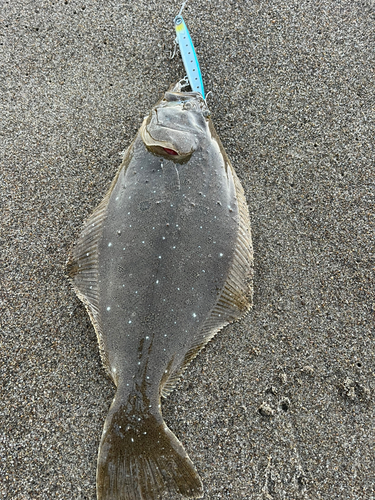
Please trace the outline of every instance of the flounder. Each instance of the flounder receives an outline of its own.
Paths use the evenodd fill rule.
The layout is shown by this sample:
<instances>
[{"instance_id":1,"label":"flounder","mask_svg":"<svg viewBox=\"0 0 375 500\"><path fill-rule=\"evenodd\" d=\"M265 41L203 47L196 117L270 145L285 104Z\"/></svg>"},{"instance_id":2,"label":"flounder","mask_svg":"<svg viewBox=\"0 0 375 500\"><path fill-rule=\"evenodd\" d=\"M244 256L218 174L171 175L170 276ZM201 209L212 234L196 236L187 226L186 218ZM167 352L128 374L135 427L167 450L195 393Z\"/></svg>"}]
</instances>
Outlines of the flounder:
<instances>
[{"instance_id":1,"label":"flounder","mask_svg":"<svg viewBox=\"0 0 375 500\"><path fill-rule=\"evenodd\" d=\"M200 498L204 495L201 479L179 440L167 427L162 417L160 399L171 391L188 364L220 329L244 315L252 304L252 268L253 258L249 215L243 189L214 129L205 100L196 92L182 92L179 84L165 93L146 118L128 150L107 194L86 223L72 251L68 264L68 273L75 291L86 307L96 331L103 363L117 389L105 423L98 454L97 473L97 500L153 500L160 497L164 491L175 491L186 497Z\"/></svg>"}]
</instances>

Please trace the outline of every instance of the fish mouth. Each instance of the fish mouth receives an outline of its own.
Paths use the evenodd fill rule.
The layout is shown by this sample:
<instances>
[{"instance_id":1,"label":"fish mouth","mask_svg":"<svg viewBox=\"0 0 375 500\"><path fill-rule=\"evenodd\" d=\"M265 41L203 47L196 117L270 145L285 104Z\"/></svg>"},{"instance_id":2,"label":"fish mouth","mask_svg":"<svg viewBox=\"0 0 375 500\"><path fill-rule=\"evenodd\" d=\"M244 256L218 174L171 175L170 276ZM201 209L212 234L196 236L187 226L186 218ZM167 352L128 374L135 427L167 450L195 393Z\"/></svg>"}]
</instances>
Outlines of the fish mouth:
<instances>
[{"instance_id":1,"label":"fish mouth","mask_svg":"<svg viewBox=\"0 0 375 500\"><path fill-rule=\"evenodd\" d=\"M147 149L153 153L154 154L180 163L185 161L189 159L191 155L180 155L177 151L167 148L160 146L150 146L146 145Z\"/></svg>"},{"instance_id":2,"label":"fish mouth","mask_svg":"<svg viewBox=\"0 0 375 500\"><path fill-rule=\"evenodd\" d=\"M174 150L168 148L162 147L162 148L166 154L173 156L178 155L178 152Z\"/></svg>"}]
</instances>

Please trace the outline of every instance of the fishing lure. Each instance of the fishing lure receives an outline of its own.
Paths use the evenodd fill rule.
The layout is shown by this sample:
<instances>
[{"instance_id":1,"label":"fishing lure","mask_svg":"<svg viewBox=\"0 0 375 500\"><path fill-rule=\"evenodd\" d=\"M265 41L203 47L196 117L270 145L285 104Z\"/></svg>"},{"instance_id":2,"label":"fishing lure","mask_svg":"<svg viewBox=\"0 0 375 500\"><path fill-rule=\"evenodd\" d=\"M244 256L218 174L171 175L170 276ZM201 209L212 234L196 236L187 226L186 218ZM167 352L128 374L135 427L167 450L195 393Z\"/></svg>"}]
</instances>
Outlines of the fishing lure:
<instances>
[{"instance_id":1,"label":"fishing lure","mask_svg":"<svg viewBox=\"0 0 375 500\"><path fill-rule=\"evenodd\" d=\"M179 13L174 20L174 24L176 32L176 42L179 46L182 59L190 86L193 92L199 92L205 100L205 95L202 77L198 61L193 43L187 27L181 14L186 2L184 2Z\"/></svg>"}]
</instances>

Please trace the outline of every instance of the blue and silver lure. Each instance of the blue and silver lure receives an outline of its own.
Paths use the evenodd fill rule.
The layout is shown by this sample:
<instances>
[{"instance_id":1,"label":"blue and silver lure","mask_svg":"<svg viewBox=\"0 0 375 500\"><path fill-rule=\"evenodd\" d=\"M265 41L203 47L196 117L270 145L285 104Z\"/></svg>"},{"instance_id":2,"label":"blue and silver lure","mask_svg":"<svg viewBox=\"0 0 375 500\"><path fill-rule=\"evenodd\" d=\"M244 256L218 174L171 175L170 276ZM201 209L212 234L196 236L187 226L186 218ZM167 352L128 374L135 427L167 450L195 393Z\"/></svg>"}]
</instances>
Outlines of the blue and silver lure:
<instances>
[{"instance_id":1,"label":"blue and silver lure","mask_svg":"<svg viewBox=\"0 0 375 500\"><path fill-rule=\"evenodd\" d=\"M186 2L184 2L179 13L174 20L174 24L176 32L176 43L178 43L182 59L190 86L193 92L199 92L205 100L205 95L202 77L198 61L192 40L187 27L181 14Z\"/></svg>"}]
</instances>

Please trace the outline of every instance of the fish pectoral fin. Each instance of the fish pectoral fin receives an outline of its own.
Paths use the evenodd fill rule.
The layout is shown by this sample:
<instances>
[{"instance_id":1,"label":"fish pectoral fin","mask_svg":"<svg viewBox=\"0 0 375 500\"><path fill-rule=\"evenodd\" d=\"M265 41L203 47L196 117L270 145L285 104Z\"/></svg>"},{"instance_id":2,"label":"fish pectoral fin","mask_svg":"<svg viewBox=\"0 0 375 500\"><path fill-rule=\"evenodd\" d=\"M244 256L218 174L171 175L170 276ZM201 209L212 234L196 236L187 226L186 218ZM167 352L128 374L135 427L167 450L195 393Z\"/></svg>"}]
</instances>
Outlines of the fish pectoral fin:
<instances>
[{"instance_id":1,"label":"fish pectoral fin","mask_svg":"<svg viewBox=\"0 0 375 500\"><path fill-rule=\"evenodd\" d=\"M112 500L116 498L125 498L133 500L157 500L164 491L177 492L189 498L203 498L203 486L200 478L182 445L176 437L165 424L160 413L156 417L150 414L140 416L126 410L123 404L116 405L116 397L106 420L99 449L97 471L97 500Z\"/></svg>"}]
</instances>

